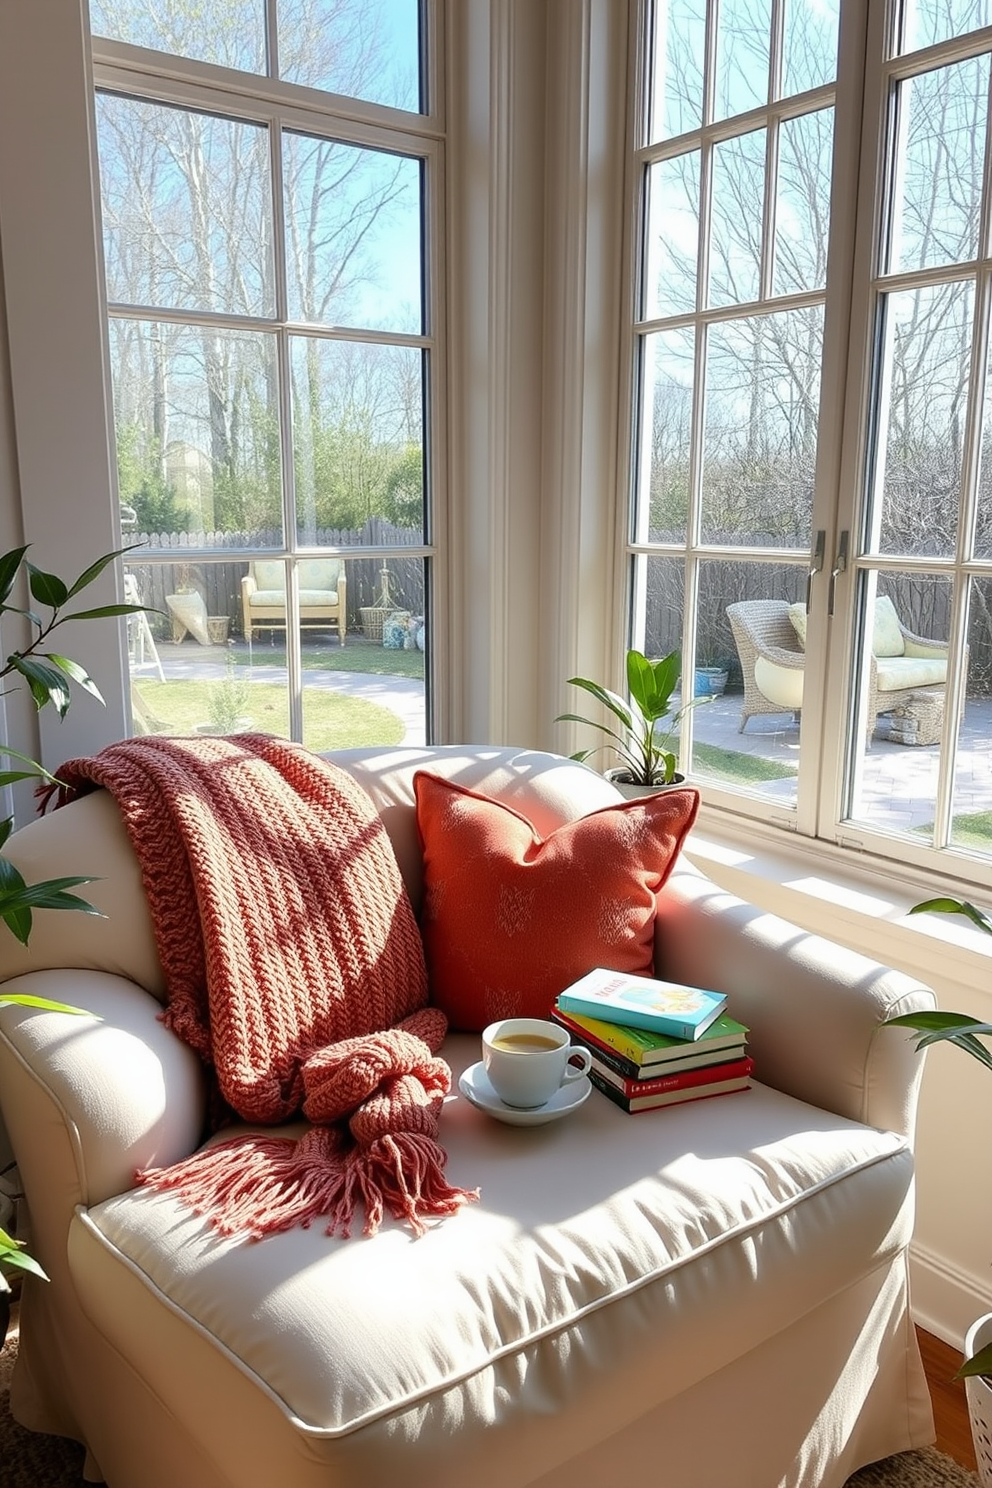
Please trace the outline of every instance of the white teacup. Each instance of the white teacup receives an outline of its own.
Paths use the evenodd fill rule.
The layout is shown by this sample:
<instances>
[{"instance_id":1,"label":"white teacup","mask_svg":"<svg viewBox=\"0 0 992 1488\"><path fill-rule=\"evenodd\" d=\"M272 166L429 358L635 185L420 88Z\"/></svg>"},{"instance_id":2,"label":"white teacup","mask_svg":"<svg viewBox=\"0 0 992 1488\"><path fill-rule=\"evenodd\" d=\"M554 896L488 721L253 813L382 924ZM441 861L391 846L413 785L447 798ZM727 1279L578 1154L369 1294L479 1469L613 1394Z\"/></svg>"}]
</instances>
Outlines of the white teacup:
<instances>
[{"instance_id":1,"label":"white teacup","mask_svg":"<svg viewBox=\"0 0 992 1488\"><path fill-rule=\"evenodd\" d=\"M505 1105L526 1109L544 1106L560 1087L585 1075L591 1067L591 1055L587 1049L572 1046L567 1031L550 1022L531 1018L510 1018L494 1022L485 1029L482 1036L484 1063L491 1085Z\"/></svg>"}]
</instances>

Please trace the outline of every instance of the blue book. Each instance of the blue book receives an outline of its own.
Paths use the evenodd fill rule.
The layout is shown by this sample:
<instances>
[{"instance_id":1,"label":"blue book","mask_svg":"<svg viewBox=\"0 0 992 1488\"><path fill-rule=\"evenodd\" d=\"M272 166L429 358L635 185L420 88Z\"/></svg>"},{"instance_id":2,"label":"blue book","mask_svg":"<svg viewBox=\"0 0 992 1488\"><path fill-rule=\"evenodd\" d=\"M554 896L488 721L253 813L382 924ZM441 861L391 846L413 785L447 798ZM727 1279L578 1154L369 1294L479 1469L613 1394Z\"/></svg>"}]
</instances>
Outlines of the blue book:
<instances>
[{"instance_id":1,"label":"blue book","mask_svg":"<svg viewBox=\"0 0 992 1488\"><path fill-rule=\"evenodd\" d=\"M557 1005L563 1012L591 1016L604 1022L643 1028L666 1035L691 1041L699 1038L724 1010L728 998L724 994L682 984L625 974L602 968L596 968L563 991L557 999Z\"/></svg>"}]
</instances>

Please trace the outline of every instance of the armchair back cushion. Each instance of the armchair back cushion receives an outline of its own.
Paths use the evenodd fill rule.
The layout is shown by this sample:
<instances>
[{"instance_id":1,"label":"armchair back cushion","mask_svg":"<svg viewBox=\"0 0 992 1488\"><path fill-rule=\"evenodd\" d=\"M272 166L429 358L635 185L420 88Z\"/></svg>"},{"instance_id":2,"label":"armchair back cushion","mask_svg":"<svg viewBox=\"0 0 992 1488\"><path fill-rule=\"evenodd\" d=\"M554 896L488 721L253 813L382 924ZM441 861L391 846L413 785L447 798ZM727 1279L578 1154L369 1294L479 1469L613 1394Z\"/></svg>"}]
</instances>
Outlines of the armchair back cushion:
<instances>
[{"instance_id":1,"label":"armchair back cushion","mask_svg":"<svg viewBox=\"0 0 992 1488\"><path fill-rule=\"evenodd\" d=\"M886 658L903 656L905 649L905 643L899 620L892 601L887 595L876 598L872 648L875 656Z\"/></svg>"},{"instance_id":2,"label":"armchair back cushion","mask_svg":"<svg viewBox=\"0 0 992 1488\"><path fill-rule=\"evenodd\" d=\"M302 559L298 567L301 602L306 602L305 596L320 596L333 602L343 565L343 559ZM264 596L273 595L285 596L286 582L285 566L281 560L254 560L251 565L251 573L258 587L254 599L256 603L271 602ZM320 602L316 597L310 597L309 603Z\"/></svg>"}]
</instances>

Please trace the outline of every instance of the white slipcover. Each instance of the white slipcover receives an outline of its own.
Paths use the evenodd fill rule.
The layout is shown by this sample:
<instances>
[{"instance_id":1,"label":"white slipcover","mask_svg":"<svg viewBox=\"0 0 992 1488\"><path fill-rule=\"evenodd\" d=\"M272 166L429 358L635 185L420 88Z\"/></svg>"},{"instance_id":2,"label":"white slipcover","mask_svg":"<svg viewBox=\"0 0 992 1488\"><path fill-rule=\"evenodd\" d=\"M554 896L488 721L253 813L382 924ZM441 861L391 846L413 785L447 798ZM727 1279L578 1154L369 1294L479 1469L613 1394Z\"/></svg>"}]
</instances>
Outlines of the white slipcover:
<instances>
[{"instance_id":1,"label":"white slipcover","mask_svg":"<svg viewBox=\"0 0 992 1488\"><path fill-rule=\"evenodd\" d=\"M0 1101L29 1197L36 1250L53 1280L25 1287L13 1409L25 1425L77 1435L112 1488L371 1488L398 1482L446 1488L581 1488L631 1475L672 1488L837 1488L863 1462L933 1440L932 1420L908 1305L906 1256L913 1220L912 1126L920 1067L906 1036L877 1026L888 1013L933 1005L920 984L740 904L685 865L661 895L658 972L728 990L732 1012L749 1026L758 1082L750 1092L628 1116L597 1093L565 1121L529 1129L495 1124L453 1091L440 1124L452 1182L481 1187L480 1200L418 1238L388 1222L376 1238L329 1239L315 1226L253 1244L223 1241L173 1197L132 1188L134 1170L193 1151L203 1123L203 1084L197 1059L158 1022L161 981L136 868L113 804L100 793L16 834L10 853L29 876L101 868L106 920L40 914L28 954L0 941L0 973L18 987L86 1006L93 1018L0 1010ZM449 749L350 751L334 756L368 788L389 829L415 905L423 888L411 793L413 770L424 766L507 799L542 831L619 797L588 769L533 751ZM479 1056L477 1037L451 1034L443 1050L455 1073Z\"/></svg>"}]
</instances>

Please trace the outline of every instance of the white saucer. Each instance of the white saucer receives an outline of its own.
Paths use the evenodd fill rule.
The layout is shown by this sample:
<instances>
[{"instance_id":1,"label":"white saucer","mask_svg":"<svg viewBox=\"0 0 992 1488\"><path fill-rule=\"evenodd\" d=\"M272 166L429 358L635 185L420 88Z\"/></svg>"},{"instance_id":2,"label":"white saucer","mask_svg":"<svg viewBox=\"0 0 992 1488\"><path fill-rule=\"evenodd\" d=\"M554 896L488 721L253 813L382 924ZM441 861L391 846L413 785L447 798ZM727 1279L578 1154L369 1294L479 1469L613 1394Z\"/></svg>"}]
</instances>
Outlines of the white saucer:
<instances>
[{"instance_id":1,"label":"white saucer","mask_svg":"<svg viewBox=\"0 0 992 1488\"><path fill-rule=\"evenodd\" d=\"M458 1086L463 1095L476 1107L496 1119L512 1125L530 1126L544 1124L561 1118L582 1105L591 1093L592 1085L587 1076L583 1075L560 1087L545 1105L535 1108L517 1108L505 1104L494 1090L485 1069L484 1063L480 1061L466 1069L459 1078Z\"/></svg>"}]
</instances>

